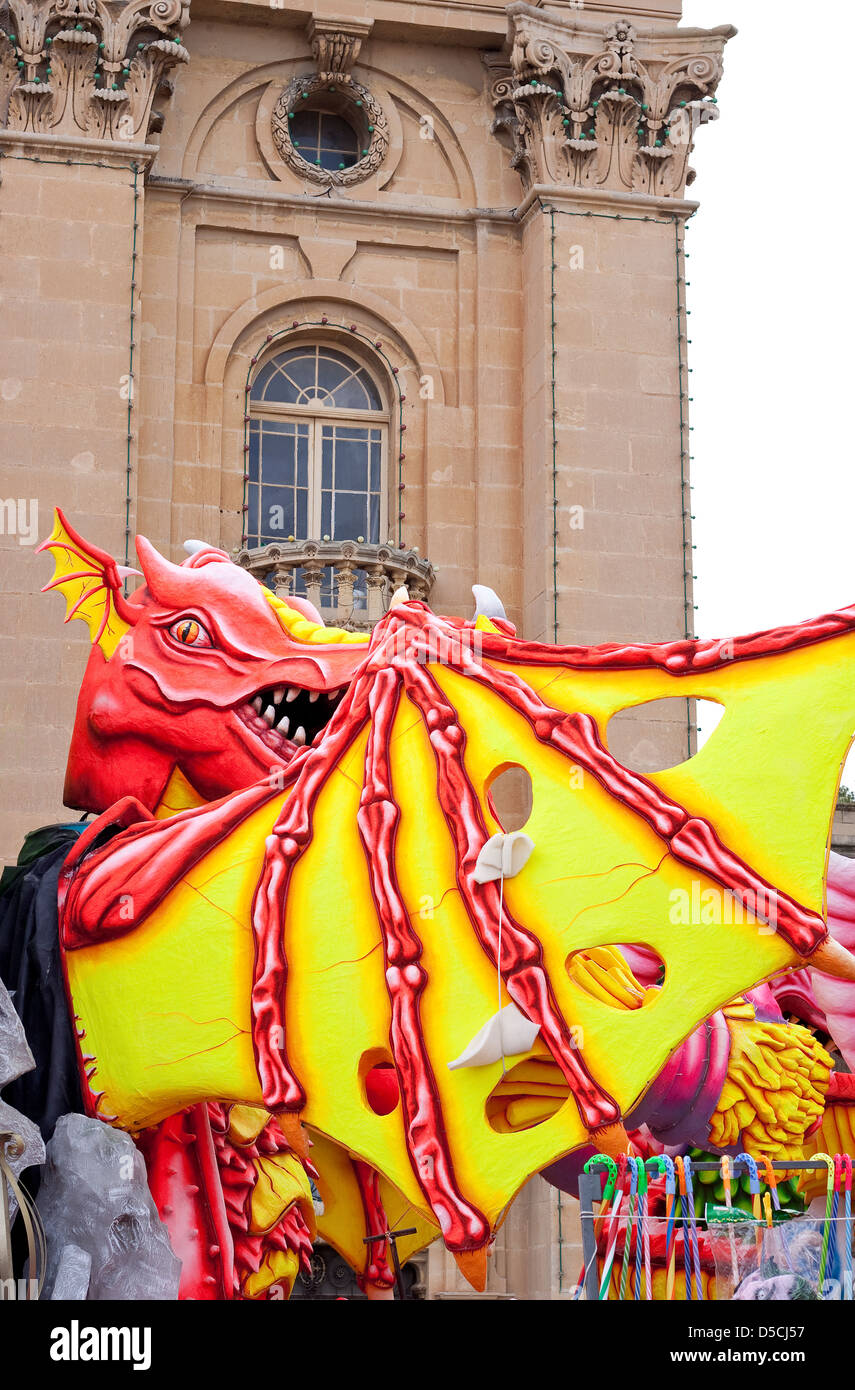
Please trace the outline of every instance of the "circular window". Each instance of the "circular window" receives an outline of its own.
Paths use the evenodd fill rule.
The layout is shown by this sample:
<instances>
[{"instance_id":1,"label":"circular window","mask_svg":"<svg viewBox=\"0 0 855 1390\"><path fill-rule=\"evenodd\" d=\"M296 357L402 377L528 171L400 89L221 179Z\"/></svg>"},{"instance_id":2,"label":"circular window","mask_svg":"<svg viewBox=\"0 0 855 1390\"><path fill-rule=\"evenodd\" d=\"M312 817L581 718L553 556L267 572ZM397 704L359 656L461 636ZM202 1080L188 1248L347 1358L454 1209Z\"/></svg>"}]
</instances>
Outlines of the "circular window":
<instances>
[{"instance_id":1,"label":"circular window","mask_svg":"<svg viewBox=\"0 0 855 1390\"><path fill-rule=\"evenodd\" d=\"M389 144L388 125L382 108L368 90L354 81L332 83L318 75L294 79L279 96L272 113L272 134L275 147L288 166L302 178L329 185L347 185L368 178L383 163Z\"/></svg>"},{"instance_id":2,"label":"circular window","mask_svg":"<svg viewBox=\"0 0 855 1390\"><path fill-rule=\"evenodd\" d=\"M291 114L289 129L292 144L306 161L325 170L341 170L353 166L359 159L358 134L345 118L335 113L321 110L302 108Z\"/></svg>"}]
</instances>

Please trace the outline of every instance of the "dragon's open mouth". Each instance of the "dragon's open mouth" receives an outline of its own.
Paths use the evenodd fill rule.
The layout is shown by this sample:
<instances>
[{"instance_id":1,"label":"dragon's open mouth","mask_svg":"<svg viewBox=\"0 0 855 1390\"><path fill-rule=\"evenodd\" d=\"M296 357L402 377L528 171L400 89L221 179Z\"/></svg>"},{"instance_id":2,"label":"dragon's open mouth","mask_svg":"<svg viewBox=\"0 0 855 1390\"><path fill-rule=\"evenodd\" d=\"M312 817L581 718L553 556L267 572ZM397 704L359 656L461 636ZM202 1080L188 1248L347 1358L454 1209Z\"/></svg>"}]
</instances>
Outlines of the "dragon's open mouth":
<instances>
[{"instance_id":1,"label":"dragon's open mouth","mask_svg":"<svg viewBox=\"0 0 855 1390\"><path fill-rule=\"evenodd\" d=\"M292 686L264 687L234 710L244 724L275 753L283 757L290 757L302 747L315 742L331 718L345 690L345 686L327 692Z\"/></svg>"}]
</instances>

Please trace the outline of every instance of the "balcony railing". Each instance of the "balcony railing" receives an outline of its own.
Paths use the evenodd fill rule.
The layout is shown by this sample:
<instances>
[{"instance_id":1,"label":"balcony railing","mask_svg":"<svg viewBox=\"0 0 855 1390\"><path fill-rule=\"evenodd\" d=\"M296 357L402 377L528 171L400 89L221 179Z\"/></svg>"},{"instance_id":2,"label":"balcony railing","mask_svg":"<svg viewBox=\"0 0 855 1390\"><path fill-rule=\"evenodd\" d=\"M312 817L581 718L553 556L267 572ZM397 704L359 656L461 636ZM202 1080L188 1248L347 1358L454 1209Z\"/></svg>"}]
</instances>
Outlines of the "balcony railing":
<instances>
[{"instance_id":1,"label":"balcony railing","mask_svg":"<svg viewBox=\"0 0 855 1390\"><path fill-rule=\"evenodd\" d=\"M372 545L354 541L325 541L308 540L272 543L262 547L241 549L234 556L235 561L286 600L293 594L304 596L314 604L327 624L357 631L368 631L388 610L392 595L401 585L406 586L411 598L427 601L435 580L434 567L414 549L404 550L390 544Z\"/></svg>"}]
</instances>

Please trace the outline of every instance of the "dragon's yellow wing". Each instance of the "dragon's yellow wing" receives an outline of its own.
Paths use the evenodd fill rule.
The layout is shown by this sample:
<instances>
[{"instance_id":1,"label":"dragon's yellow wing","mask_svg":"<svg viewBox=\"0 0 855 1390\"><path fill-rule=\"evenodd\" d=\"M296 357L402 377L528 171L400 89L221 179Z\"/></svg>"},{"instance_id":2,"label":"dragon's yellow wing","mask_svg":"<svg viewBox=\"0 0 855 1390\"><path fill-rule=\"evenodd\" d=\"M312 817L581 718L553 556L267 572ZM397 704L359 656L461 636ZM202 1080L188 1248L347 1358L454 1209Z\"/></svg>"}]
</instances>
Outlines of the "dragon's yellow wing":
<instances>
[{"instance_id":1,"label":"dragon's yellow wing","mask_svg":"<svg viewBox=\"0 0 855 1390\"><path fill-rule=\"evenodd\" d=\"M690 863L672 840L547 735L580 717L604 736L609 717L619 709L674 695L719 700L727 713L698 756L638 783L664 798L696 827L704 825L762 881L822 925L826 848L837 783L855 723L855 635L850 614L812 638L782 642L776 651L675 674L642 648L636 665L573 665L573 653L509 645L503 653L488 633L479 666L419 660L391 721L387 776L399 817L388 868L419 946L426 979L417 1014L456 1187L492 1226L527 1177L592 1139L574 1096L526 1129L495 1123L494 1093L503 1080L502 1061L451 1071L447 1067L509 995L469 918L457 806L441 803L438 770L456 756L437 737L450 718L466 736L456 744L458 785L470 784L484 826L468 830L470 844L499 829L487 793L496 770L512 762L527 769L534 789L528 831L536 847L524 869L505 884L505 905L536 942L555 1003L574 1034L580 1066L626 1116L682 1040L710 1013L766 978L805 963L791 939L745 902L740 910L720 878ZM375 1115L366 1098L365 1067L391 1058L392 1014L384 934L371 877L379 851L366 855L357 825L370 759L370 719L330 768L307 814L311 828L295 861L278 929L287 963L280 1039L260 1038L250 1006L256 959L252 904L276 839L269 838L277 819L301 793L301 784L257 811L185 873L149 916L120 938L66 952L66 964L75 1010L85 1029L101 1113L130 1128L148 1125L188 1104L211 1097L264 1104L257 1066L257 1046L283 1050L305 1094L304 1122L374 1167L427 1222L433 1217L400 1110ZM635 1009L616 1008L580 985L571 957L597 946L637 943L655 949L665 965L664 984ZM365 683L407 667L396 644L385 667L382 630ZM496 678L509 672L532 710L540 698L549 715L529 715L497 691ZM438 713L430 727L413 695L432 681ZM416 617L390 614L384 626L393 641L397 621L442 623L413 604ZM325 741L305 759L305 783L324 756Z\"/></svg>"},{"instance_id":2,"label":"dragon's yellow wing","mask_svg":"<svg viewBox=\"0 0 855 1390\"><path fill-rule=\"evenodd\" d=\"M109 554L91 543L83 540L57 507L55 511L55 524L51 535L37 547L38 551L49 550L54 558L55 572L53 579L44 586L43 592L59 588L66 600L66 623L75 617L87 623L93 645L99 645L107 660L112 656L120 641L131 625L127 615L127 605L122 593L122 580L117 563Z\"/></svg>"}]
</instances>

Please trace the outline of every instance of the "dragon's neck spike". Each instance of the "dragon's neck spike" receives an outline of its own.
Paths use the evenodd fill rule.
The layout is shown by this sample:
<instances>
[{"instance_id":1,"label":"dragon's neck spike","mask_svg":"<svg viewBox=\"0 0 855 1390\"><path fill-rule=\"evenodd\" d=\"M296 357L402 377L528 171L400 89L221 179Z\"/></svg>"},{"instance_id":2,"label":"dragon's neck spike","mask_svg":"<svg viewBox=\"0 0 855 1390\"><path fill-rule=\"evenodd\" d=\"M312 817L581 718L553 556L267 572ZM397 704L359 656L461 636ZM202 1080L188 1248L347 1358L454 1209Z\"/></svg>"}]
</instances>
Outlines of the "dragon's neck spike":
<instances>
[{"instance_id":1,"label":"dragon's neck spike","mask_svg":"<svg viewBox=\"0 0 855 1390\"><path fill-rule=\"evenodd\" d=\"M506 612L502 601L493 589L487 586L476 584L471 587L476 603L473 621L482 616L491 619L497 618L507 620Z\"/></svg>"}]
</instances>

